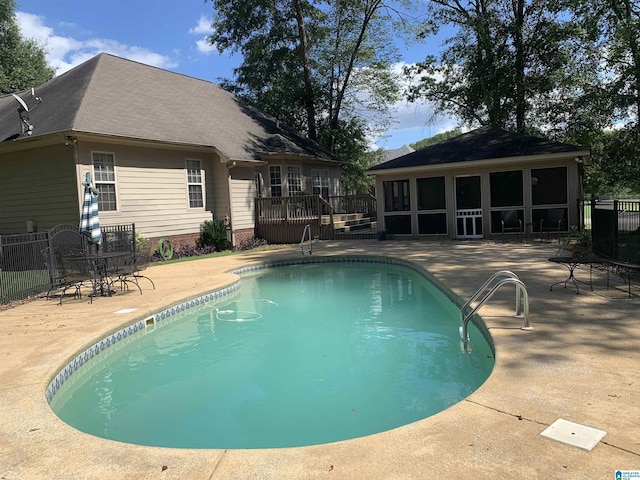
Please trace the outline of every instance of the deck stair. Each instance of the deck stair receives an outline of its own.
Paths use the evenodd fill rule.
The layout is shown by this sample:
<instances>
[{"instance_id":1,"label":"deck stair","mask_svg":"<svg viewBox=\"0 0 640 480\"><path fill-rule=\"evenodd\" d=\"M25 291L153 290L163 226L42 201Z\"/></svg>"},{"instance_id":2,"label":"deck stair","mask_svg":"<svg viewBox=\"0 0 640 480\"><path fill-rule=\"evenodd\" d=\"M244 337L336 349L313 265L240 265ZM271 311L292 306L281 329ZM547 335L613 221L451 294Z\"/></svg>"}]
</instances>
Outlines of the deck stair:
<instances>
[{"instance_id":1,"label":"deck stair","mask_svg":"<svg viewBox=\"0 0 640 480\"><path fill-rule=\"evenodd\" d=\"M369 216L357 213L358 214L338 214L334 215L334 233L347 233L362 230L377 230L377 221ZM323 225L328 225L330 221L329 217L323 216L322 221Z\"/></svg>"}]
</instances>

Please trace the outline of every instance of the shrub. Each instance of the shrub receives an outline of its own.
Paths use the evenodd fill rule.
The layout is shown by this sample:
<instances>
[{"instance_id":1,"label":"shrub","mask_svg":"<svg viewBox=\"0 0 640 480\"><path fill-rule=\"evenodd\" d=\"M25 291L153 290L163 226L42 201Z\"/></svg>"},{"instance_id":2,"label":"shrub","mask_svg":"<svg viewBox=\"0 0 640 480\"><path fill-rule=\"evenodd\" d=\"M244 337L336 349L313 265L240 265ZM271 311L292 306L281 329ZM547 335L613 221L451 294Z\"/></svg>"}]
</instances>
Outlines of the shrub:
<instances>
[{"instance_id":1,"label":"shrub","mask_svg":"<svg viewBox=\"0 0 640 480\"><path fill-rule=\"evenodd\" d=\"M219 220L213 220L209 221L206 221L200 225L200 236L197 242L197 247L202 248L209 246L213 246L216 251L222 251L230 248L230 243L227 239L228 226L223 222Z\"/></svg>"},{"instance_id":2,"label":"shrub","mask_svg":"<svg viewBox=\"0 0 640 480\"><path fill-rule=\"evenodd\" d=\"M144 235L140 233L136 233L136 251L139 252L147 251L149 248L149 241Z\"/></svg>"},{"instance_id":3,"label":"shrub","mask_svg":"<svg viewBox=\"0 0 640 480\"><path fill-rule=\"evenodd\" d=\"M267 241L261 238L251 237L252 238L247 238L238 243L235 248L236 251L242 251L249 250L263 246L268 245Z\"/></svg>"}]
</instances>

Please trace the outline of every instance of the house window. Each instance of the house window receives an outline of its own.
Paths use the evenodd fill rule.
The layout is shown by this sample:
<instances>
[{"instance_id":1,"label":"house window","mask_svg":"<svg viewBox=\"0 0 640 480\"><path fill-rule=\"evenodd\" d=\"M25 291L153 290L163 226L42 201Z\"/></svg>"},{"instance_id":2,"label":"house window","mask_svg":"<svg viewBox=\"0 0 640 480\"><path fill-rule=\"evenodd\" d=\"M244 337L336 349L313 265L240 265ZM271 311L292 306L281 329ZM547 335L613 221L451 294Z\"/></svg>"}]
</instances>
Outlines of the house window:
<instances>
[{"instance_id":1,"label":"house window","mask_svg":"<svg viewBox=\"0 0 640 480\"><path fill-rule=\"evenodd\" d=\"M557 167L555 168L531 169L531 181L532 205L542 205L567 204L567 167Z\"/></svg>"},{"instance_id":2,"label":"house window","mask_svg":"<svg viewBox=\"0 0 640 480\"><path fill-rule=\"evenodd\" d=\"M395 211L410 211L409 183L409 179L393 181L387 181L383 182L384 202L384 207L386 212Z\"/></svg>"},{"instance_id":3,"label":"house window","mask_svg":"<svg viewBox=\"0 0 640 480\"><path fill-rule=\"evenodd\" d=\"M490 187L491 207L504 207L523 206L523 173L520 169L516 171L494 172L490 174Z\"/></svg>"},{"instance_id":4,"label":"house window","mask_svg":"<svg viewBox=\"0 0 640 480\"><path fill-rule=\"evenodd\" d=\"M313 183L313 189L312 191L313 195L320 195L326 198L329 196L329 174L328 170L315 169L312 171Z\"/></svg>"},{"instance_id":5,"label":"house window","mask_svg":"<svg viewBox=\"0 0 640 480\"><path fill-rule=\"evenodd\" d=\"M270 193L271 197L282 197L282 189L281 166L270 166L269 171Z\"/></svg>"},{"instance_id":6,"label":"house window","mask_svg":"<svg viewBox=\"0 0 640 480\"><path fill-rule=\"evenodd\" d=\"M204 207L203 192L203 179L201 165L201 160L196 160L186 159L186 169L188 190L189 206L191 208L200 208Z\"/></svg>"},{"instance_id":7,"label":"house window","mask_svg":"<svg viewBox=\"0 0 640 480\"><path fill-rule=\"evenodd\" d=\"M289 196L300 195L303 193L302 185L302 181L301 166L287 166L287 176L288 194Z\"/></svg>"},{"instance_id":8,"label":"house window","mask_svg":"<svg viewBox=\"0 0 640 480\"><path fill-rule=\"evenodd\" d=\"M115 158L113 153L97 152L92 152L92 159L94 174L95 186L99 193L98 200L98 207L99 211L117 211L115 169Z\"/></svg>"}]
</instances>

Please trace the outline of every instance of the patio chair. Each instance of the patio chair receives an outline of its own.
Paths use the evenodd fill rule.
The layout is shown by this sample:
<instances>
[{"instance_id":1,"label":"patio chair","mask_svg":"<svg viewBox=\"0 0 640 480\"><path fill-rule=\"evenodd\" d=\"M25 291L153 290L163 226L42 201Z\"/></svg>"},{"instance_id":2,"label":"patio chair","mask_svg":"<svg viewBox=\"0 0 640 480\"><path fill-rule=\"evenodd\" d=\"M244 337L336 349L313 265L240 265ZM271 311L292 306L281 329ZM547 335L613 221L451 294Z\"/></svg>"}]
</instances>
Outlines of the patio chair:
<instances>
[{"instance_id":1,"label":"patio chair","mask_svg":"<svg viewBox=\"0 0 640 480\"><path fill-rule=\"evenodd\" d=\"M518 210L510 210L501 212L501 225L502 243L505 243L505 233L516 233L516 239L522 243L522 236L524 232L523 228L523 224L522 220L518 217Z\"/></svg>"},{"instance_id":2,"label":"patio chair","mask_svg":"<svg viewBox=\"0 0 640 480\"><path fill-rule=\"evenodd\" d=\"M151 283L153 289L155 290L155 284L150 278L146 276L141 273L146 269L151 260L152 255L150 247L151 246L147 245L140 248L136 253L135 262L134 277L136 281L143 278L147 280Z\"/></svg>"},{"instance_id":3,"label":"patio chair","mask_svg":"<svg viewBox=\"0 0 640 480\"><path fill-rule=\"evenodd\" d=\"M142 289L139 280L143 278L147 280L151 283L153 289L155 289L155 284L150 278L140 273L145 270L151 259L150 247L148 245L139 248L135 253L122 268L121 272L118 275L117 281L121 282L121 287L125 286L129 283L135 284L142 295Z\"/></svg>"},{"instance_id":4,"label":"patio chair","mask_svg":"<svg viewBox=\"0 0 640 480\"><path fill-rule=\"evenodd\" d=\"M61 305L68 290L72 289L74 298L81 298L81 287L87 284L94 285L96 274L92 269L87 257L87 246L86 237L80 233L76 227L70 226L60 226L50 238L49 246L43 253L45 257L45 263L49 270L51 285L47 294L47 298L59 295Z\"/></svg>"},{"instance_id":5,"label":"patio chair","mask_svg":"<svg viewBox=\"0 0 640 480\"><path fill-rule=\"evenodd\" d=\"M541 240L544 233L546 233L549 240L550 238L550 232L558 232L558 240L560 243L561 237L561 233L567 231L565 224L565 216L566 210L563 208L551 208L547 210L546 217L540 220L540 234Z\"/></svg>"}]
</instances>

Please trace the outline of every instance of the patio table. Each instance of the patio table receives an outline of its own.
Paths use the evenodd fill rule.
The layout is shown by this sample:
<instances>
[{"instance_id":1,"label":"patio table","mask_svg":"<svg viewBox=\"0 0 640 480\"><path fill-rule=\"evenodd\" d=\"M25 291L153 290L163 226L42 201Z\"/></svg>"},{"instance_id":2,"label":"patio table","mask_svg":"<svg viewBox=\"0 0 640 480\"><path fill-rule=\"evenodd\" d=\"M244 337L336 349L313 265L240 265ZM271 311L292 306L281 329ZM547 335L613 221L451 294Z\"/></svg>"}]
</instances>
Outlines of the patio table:
<instances>
[{"instance_id":1,"label":"patio table","mask_svg":"<svg viewBox=\"0 0 640 480\"><path fill-rule=\"evenodd\" d=\"M576 293L579 294L579 288L577 282L589 285L593 291L591 272L591 268L594 263L598 263L600 261L598 258L589 256L584 257L566 256L559 256L555 257L548 258L549 261L563 265L569 270L569 274L567 278L561 281L555 283L550 286L550 290L551 292L554 286L564 283L565 289L568 282L572 282L576 289ZM574 274L574 270L579 266L585 264L590 265L590 278L588 283L577 279Z\"/></svg>"},{"instance_id":2,"label":"patio table","mask_svg":"<svg viewBox=\"0 0 640 480\"><path fill-rule=\"evenodd\" d=\"M86 261L90 263L90 271L94 273L94 278L92 279L93 291L90 295L91 297L100 296L112 296L115 291L111 288L114 282L113 276L118 274L121 270L122 266L126 264L126 260L132 258L132 253L125 251L118 251L114 252L105 252L93 254L89 254L85 256Z\"/></svg>"}]
</instances>

